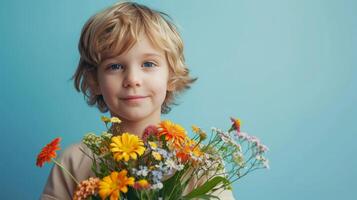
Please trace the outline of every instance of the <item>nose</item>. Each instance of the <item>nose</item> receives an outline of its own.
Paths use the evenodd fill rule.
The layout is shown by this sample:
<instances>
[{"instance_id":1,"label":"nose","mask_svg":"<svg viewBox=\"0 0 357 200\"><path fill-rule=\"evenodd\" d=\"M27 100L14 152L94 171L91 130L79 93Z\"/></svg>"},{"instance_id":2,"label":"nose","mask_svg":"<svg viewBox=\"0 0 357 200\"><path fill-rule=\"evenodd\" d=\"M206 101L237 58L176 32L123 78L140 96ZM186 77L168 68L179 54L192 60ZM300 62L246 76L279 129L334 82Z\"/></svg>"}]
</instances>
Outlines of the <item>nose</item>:
<instances>
[{"instance_id":1,"label":"nose","mask_svg":"<svg viewBox=\"0 0 357 200\"><path fill-rule=\"evenodd\" d=\"M135 67L128 67L126 71L125 76L123 83L123 87L125 88L132 87L140 87L141 85L141 77L140 70L135 69Z\"/></svg>"}]
</instances>

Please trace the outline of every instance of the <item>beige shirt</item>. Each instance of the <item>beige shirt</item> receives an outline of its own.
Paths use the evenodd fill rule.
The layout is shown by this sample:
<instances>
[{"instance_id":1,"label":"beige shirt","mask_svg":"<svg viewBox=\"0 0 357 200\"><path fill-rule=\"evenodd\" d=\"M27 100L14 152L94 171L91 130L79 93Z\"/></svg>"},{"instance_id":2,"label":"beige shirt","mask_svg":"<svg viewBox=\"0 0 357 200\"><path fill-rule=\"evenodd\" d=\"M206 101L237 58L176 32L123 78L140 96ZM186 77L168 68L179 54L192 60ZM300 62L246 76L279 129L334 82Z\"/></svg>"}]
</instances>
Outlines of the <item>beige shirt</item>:
<instances>
[{"instance_id":1,"label":"beige shirt","mask_svg":"<svg viewBox=\"0 0 357 200\"><path fill-rule=\"evenodd\" d=\"M91 169L92 164L92 160L81 151L80 148L84 150L87 154L91 155L91 151L82 143L78 143L71 146L65 149L62 153L58 160L62 164L79 182L89 178L90 177L95 177L95 176ZM43 192L40 198L42 200L68 200L72 199L73 194L76 187L76 183L59 167L55 164L52 168ZM223 200L235 200L231 190L225 190L222 192L212 194L217 196Z\"/></svg>"}]
</instances>

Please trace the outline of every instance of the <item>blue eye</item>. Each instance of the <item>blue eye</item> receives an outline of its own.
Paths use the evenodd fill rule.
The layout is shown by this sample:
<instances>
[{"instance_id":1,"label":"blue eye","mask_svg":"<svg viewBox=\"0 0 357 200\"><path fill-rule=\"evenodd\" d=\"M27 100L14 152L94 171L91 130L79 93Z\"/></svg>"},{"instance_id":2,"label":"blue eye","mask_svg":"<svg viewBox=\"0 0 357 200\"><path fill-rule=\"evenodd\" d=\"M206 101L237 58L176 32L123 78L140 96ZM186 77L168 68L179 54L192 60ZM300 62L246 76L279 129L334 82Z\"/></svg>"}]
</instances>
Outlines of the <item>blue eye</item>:
<instances>
[{"instance_id":1,"label":"blue eye","mask_svg":"<svg viewBox=\"0 0 357 200\"><path fill-rule=\"evenodd\" d=\"M114 70L123 68L123 65L117 63L115 64L110 64L109 67L110 70Z\"/></svg>"},{"instance_id":2,"label":"blue eye","mask_svg":"<svg viewBox=\"0 0 357 200\"><path fill-rule=\"evenodd\" d=\"M157 65L152 62L145 62L144 65L144 67L150 67L148 68L153 67Z\"/></svg>"}]
</instances>

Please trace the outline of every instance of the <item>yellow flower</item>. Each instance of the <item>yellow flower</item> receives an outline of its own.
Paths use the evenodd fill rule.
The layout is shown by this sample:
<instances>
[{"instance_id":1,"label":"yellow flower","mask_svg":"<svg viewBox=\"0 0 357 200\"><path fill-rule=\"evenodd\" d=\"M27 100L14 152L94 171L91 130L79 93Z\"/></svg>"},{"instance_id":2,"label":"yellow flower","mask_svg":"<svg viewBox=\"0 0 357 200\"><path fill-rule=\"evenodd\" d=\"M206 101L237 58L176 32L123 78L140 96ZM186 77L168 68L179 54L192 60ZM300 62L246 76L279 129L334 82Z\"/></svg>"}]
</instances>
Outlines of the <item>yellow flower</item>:
<instances>
[{"instance_id":1,"label":"yellow flower","mask_svg":"<svg viewBox=\"0 0 357 200\"><path fill-rule=\"evenodd\" d=\"M190 139L187 143L187 145L190 149L193 154L194 155L198 157L202 155L203 154L201 150L195 141L191 140Z\"/></svg>"},{"instance_id":2,"label":"yellow flower","mask_svg":"<svg viewBox=\"0 0 357 200\"><path fill-rule=\"evenodd\" d=\"M195 125L192 125L191 127L194 133L199 134L200 130L200 128Z\"/></svg>"},{"instance_id":3,"label":"yellow flower","mask_svg":"<svg viewBox=\"0 0 357 200\"><path fill-rule=\"evenodd\" d=\"M111 119L105 116L102 116L101 119L103 122L107 123L111 121Z\"/></svg>"},{"instance_id":4,"label":"yellow flower","mask_svg":"<svg viewBox=\"0 0 357 200\"><path fill-rule=\"evenodd\" d=\"M143 179L142 179L138 181L138 184L142 187L144 188L148 186L149 184L147 180Z\"/></svg>"},{"instance_id":5,"label":"yellow flower","mask_svg":"<svg viewBox=\"0 0 357 200\"><path fill-rule=\"evenodd\" d=\"M112 117L110 120L111 123L121 123L121 120L117 117Z\"/></svg>"},{"instance_id":6,"label":"yellow flower","mask_svg":"<svg viewBox=\"0 0 357 200\"><path fill-rule=\"evenodd\" d=\"M150 186L149 182L145 179L142 179L134 183L134 189L140 190L144 189L148 189Z\"/></svg>"},{"instance_id":7,"label":"yellow flower","mask_svg":"<svg viewBox=\"0 0 357 200\"><path fill-rule=\"evenodd\" d=\"M127 177L127 171L125 170L121 170L120 172L116 172L116 171L112 172L110 175L105 177L100 181L99 186L99 194L102 199L106 199L109 195L110 196L110 200L115 200L119 199L120 195L120 192L127 193L128 189L128 185L133 187L135 179L132 177Z\"/></svg>"},{"instance_id":8,"label":"yellow flower","mask_svg":"<svg viewBox=\"0 0 357 200\"><path fill-rule=\"evenodd\" d=\"M112 122L110 123L121 123L121 120L117 117L113 117L109 118L105 116L103 116L102 115L101 120L106 123Z\"/></svg>"},{"instance_id":9,"label":"yellow flower","mask_svg":"<svg viewBox=\"0 0 357 200\"><path fill-rule=\"evenodd\" d=\"M161 122L158 127L158 133L159 137L164 136L166 141L170 141L174 143L176 147L180 147L184 141L187 137L187 135L185 129L181 126L172 122L169 120L165 120Z\"/></svg>"},{"instance_id":10,"label":"yellow flower","mask_svg":"<svg viewBox=\"0 0 357 200\"><path fill-rule=\"evenodd\" d=\"M148 142L151 148L155 150L157 148L157 144L154 142L149 142L151 141Z\"/></svg>"},{"instance_id":11,"label":"yellow flower","mask_svg":"<svg viewBox=\"0 0 357 200\"><path fill-rule=\"evenodd\" d=\"M111 147L111 151L114 155L114 159L118 161L124 159L126 162L131 158L135 160L137 159L137 156L141 156L144 153L145 149L143 141L137 136L126 132L121 135L112 137L110 147Z\"/></svg>"},{"instance_id":12,"label":"yellow flower","mask_svg":"<svg viewBox=\"0 0 357 200\"><path fill-rule=\"evenodd\" d=\"M152 152L152 156L157 160L160 161L162 159L161 155L157 152Z\"/></svg>"},{"instance_id":13,"label":"yellow flower","mask_svg":"<svg viewBox=\"0 0 357 200\"><path fill-rule=\"evenodd\" d=\"M192 125L191 127L193 132L199 135L200 139L201 140L205 140L207 136L207 134L200 128L195 125Z\"/></svg>"},{"instance_id":14,"label":"yellow flower","mask_svg":"<svg viewBox=\"0 0 357 200\"><path fill-rule=\"evenodd\" d=\"M199 135L200 139L201 140L205 140L207 138L207 134L203 131L201 131Z\"/></svg>"}]
</instances>

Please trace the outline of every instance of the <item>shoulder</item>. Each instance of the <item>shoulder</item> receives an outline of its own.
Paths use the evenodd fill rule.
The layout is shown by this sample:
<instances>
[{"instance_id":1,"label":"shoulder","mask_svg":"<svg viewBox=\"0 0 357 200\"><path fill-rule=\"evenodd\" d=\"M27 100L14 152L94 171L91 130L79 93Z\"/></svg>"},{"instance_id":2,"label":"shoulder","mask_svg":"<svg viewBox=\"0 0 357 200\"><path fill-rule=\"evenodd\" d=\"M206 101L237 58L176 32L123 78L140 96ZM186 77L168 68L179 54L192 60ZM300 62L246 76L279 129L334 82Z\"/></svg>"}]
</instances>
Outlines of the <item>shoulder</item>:
<instances>
[{"instance_id":1,"label":"shoulder","mask_svg":"<svg viewBox=\"0 0 357 200\"><path fill-rule=\"evenodd\" d=\"M76 143L72 144L71 145L65 148L62 152L59 157L62 158L68 158L66 159L73 157L82 156L84 154L83 151L86 153L89 153L90 151L86 145L81 142Z\"/></svg>"},{"instance_id":2,"label":"shoulder","mask_svg":"<svg viewBox=\"0 0 357 200\"><path fill-rule=\"evenodd\" d=\"M77 143L76 143L69 146L63 150L59 157L59 161L64 165L70 168L71 169L77 169L81 167L82 166L87 166L91 161L90 157L89 157L91 154L90 150L86 145L81 142Z\"/></svg>"},{"instance_id":3,"label":"shoulder","mask_svg":"<svg viewBox=\"0 0 357 200\"><path fill-rule=\"evenodd\" d=\"M86 154L90 155L90 150L82 143L77 143L71 145L63 150L60 154L58 158L56 159L58 163L66 169L77 181L81 181L86 179L91 176L91 169L92 161ZM52 168L47 180L46 184L40 199L42 200L57 199L71 199L74 191L77 185L75 181L59 166L55 164Z\"/></svg>"}]
</instances>

